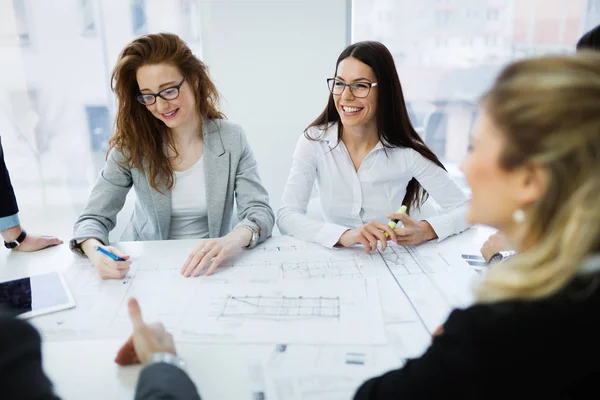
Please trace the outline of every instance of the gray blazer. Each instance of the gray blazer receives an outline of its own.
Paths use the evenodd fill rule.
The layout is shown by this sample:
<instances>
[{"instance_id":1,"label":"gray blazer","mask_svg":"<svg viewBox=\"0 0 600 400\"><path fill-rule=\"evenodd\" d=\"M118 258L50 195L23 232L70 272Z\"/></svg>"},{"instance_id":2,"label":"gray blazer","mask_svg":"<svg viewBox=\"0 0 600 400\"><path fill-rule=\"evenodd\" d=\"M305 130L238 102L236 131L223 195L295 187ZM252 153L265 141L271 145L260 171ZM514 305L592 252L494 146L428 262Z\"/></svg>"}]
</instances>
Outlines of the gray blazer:
<instances>
[{"instance_id":1,"label":"gray blazer","mask_svg":"<svg viewBox=\"0 0 600 400\"><path fill-rule=\"evenodd\" d=\"M259 243L271 236L274 223L274 214L269 204L268 193L261 184L256 161L250 148L243 130L240 126L225 120L213 120L203 123L205 170L209 232L211 238L222 237L232 230L232 219L235 199L237 206L239 224L235 226L248 225L260 229ZM128 192L133 185L137 197L130 223L123 232L120 241L133 241L166 240L169 236L171 213L171 191L165 186L159 186L160 191L152 189L145 171L125 165L123 155L114 148L110 153L105 166L101 172L83 212L75 223L73 237L70 242L70 248L77 253L83 255L80 245L85 239L96 238L107 246L109 232L115 227L117 214L123 207Z\"/></svg>"}]
</instances>

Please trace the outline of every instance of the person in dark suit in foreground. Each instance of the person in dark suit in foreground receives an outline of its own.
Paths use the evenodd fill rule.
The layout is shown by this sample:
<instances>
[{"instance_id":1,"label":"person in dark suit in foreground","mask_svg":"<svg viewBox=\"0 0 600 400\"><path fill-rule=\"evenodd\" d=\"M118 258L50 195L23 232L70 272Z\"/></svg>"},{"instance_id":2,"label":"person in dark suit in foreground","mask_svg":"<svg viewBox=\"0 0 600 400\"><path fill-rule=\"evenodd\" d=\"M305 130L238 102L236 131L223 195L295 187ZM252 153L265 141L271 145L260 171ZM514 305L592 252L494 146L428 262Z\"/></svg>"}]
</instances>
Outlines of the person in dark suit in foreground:
<instances>
[{"instance_id":1,"label":"person in dark suit in foreground","mask_svg":"<svg viewBox=\"0 0 600 400\"><path fill-rule=\"evenodd\" d=\"M52 384L42 370L40 337L37 331L27 322L17 318L5 310L0 310L0 397L8 399L26 399L55 400L59 399L53 393Z\"/></svg>"},{"instance_id":2,"label":"person in dark suit in foreground","mask_svg":"<svg viewBox=\"0 0 600 400\"><path fill-rule=\"evenodd\" d=\"M143 321L140 307L135 299L129 299L129 311L134 330L131 341L135 354L135 359L145 365L139 376L135 396L135 400L177 400L182 399L201 400L195 386L184 370L184 363L177 355L172 337L161 324L147 324ZM0 311L0 399L43 400L59 400L54 393L52 384L42 369L40 336L33 326L5 311Z\"/></svg>"},{"instance_id":3,"label":"person in dark suit in foreground","mask_svg":"<svg viewBox=\"0 0 600 400\"><path fill-rule=\"evenodd\" d=\"M50 236L43 236L27 234L20 224L18 213L19 212L17 202L6 165L4 159L4 154L0 137L0 231L3 238L5 247L17 251L29 252L43 249L49 246L57 245L63 243L60 239Z\"/></svg>"},{"instance_id":4,"label":"person in dark suit in foreground","mask_svg":"<svg viewBox=\"0 0 600 400\"><path fill-rule=\"evenodd\" d=\"M367 381L357 391L354 400L458 398L462 399L523 398L561 399L588 398L590 391L595 391L600 373L600 342L596 336L600 321L600 162L600 54L589 51L569 56L550 56L518 61L504 68L492 87L481 99L479 116L474 128L473 145L461 168L473 192L467 218L469 223L489 225L502 231L516 247L518 254L507 261L490 266L475 289L475 303L467 308L454 310L422 356L408 361L402 368Z\"/></svg>"}]
</instances>

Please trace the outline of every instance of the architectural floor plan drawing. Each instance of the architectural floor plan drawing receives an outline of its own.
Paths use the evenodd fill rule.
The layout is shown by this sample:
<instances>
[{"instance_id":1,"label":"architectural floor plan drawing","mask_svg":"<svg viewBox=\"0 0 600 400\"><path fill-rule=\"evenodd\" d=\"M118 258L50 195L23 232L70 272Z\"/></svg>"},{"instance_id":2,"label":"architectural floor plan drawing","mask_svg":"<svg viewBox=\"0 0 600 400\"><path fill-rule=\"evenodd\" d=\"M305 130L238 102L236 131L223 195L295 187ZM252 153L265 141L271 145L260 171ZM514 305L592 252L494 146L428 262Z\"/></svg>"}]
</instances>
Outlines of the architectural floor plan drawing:
<instances>
[{"instance_id":1,"label":"architectural floor plan drawing","mask_svg":"<svg viewBox=\"0 0 600 400\"><path fill-rule=\"evenodd\" d=\"M224 304L223 309L218 318L222 319L235 318L260 319L294 319L301 318L306 320L317 319L340 319L340 301L339 297L321 297L285 296L249 296L227 296L224 300Z\"/></svg>"},{"instance_id":2,"label":"architectural floor plan drawing","mask_svg":"<svg viewBox=\"0 0 600 400\"><path fill-rule=\"evenodd\" d=\"M144 316L148 321L160 321L181 341L204 343L248 343L377 344L385 343L384 322L399 323L422 323L430 332L442 322L451 308L462 300L453 294L453 288L459 286L447 274L447 269L429 255L424 258L414 248L390 245L386 251L367 254L360 247L333 251L315 244L301 242L291 237L275 237L260 245L256 251L244 251L240 256L221 267L211 277L185 278L180 274L180 264L171 262L168 254L146 259L142 256L135 259L126 278L118 281L101 279L89 264L75 264L67 271L66 278L76 302L74 309L35 318L32 322L39 328L47 340L92 339L125 337L132 331L126 307L128 297L136 297L143 306Z\"/></svg>"},{"instance_id":3,"label":"architectural floor plan drawing","mask_svg":"<svg viewBox=\"0 0 600 400\"><path fill-rule=\"evenodd\" d=\"M457 266L450 263L440 253L433 251L428 251L425 246L419 248L408 246L389 245L385 252L380 252L385 262L401 290L409 300L418 317L429 332L433 332L445 319L453 308L467 305L471 300L467 286L472 279L476 277L476 273L461 264Z\"/></svg>"},{"instance_id":4,"label":"architectural floor plan drawing","mask_svg":"<svg viewBox=\"0 0 600 400\"><path fill-rule=\"evenodd\" d=\"M143 306L144 318L148 321L161 321L178 341L200 343L277 343L332 344L385 344L385 335L377 283L375 279L316 280L298 279L283 279L266 282L225 282L208 278L185 279L177 270L134 269L124 280L103 281L92 267L72 266L65 277L72 290L76 305L74 309L59 313L44 315L32 321L47 340L74 340L116 338L125 338L132 332L127 310L127 300L134 296Z\"/></svg>"},{"instance_id":5,"label":"architectural floor plan drawing","mask_svg":"<svg viewBox=\"0 0 600 400\"><path fill-rule=\"evenodd\" d=\"M433 271L429 265L422 260L418 252L414 247L408 246L401 246L390 244L384 252L380 251L381 256L392 272L396 275L410 275L432 273Z\"/></svg>"},{"instance_id":6,"label":"architectural floor plan drawing","mask_svg":"<svg viewBox=\"0 0 600 400\"><path fill-rule=\"evenodd\" d=\"M244 251L234 259L224 261L210 279L227 281L236 280L244 280L265 281L290 278L295 279L302 279L306 278L317 279L341 278L360 279L371 277L386 277L389 273L379 254L375 252L367 255L362 248L338 249L332 250L313 243L301 242L293 238L285 236L280 236L271 238L249 251ZM179 271L185 260L176 263L167 255L156 257L139 257L133 259L132 270L157 271L168 270Z\"/></svg>"},{"instance_id":7,"label":"architectural floor plan drawing","mask_svg":"<svg viewBox=\"0 0 600 400\"><path fill-rule=\"evenodd\" d=\"M92 339L127 336L131 329L127 314L126 305L128 297L136 297L143 306L145 318L149 321L160 321L181 340L196 342L321 343L384 343L383 320L395 323L412 323L420 321L430 330L443 319L452 302L451 286L444 288L444 284L413 248L390 245L386 252L365 253L360 247L333 251L315 244L302 242L290 237L273 237L255 250L242 252L240 256L221 267L211 277L185 278L180 274L181 263L172 261L167 253L148 258L136 257L126 278L118 281L102 280L88 263L76 263L68 269L66 278L76 302L74 309L35 318L34 322L47 340ZM380 297L386 301L384 307L380 302Z\"/></svg>"},{"instance_id":8,"label":"architectural floor plan drawing","mask_svg":"<svg viewBox=\"0 0 600 400\"><path fill-rule=\"evenodd\" d=\"M376 279L356 279L340 281L322 280L309 280L286 279L265 283L203 284L195 293L185 314L191 316L180 321L179 340L191 342L315 344L385 344L386 340Z\"/></svg>"},{"instance_id":9,"label":"architectural floor plan drawing","mask_svg":"<svg viewBox=\"0 0 600 400\"><path fill-rule=\"evenodd\" d=\"M325 278L363 278L364 263L359 260L330 260L326 261L305 261L285 262L281 263L282 278L314 278L318 279Z\"/></svg>"}]
</instances>

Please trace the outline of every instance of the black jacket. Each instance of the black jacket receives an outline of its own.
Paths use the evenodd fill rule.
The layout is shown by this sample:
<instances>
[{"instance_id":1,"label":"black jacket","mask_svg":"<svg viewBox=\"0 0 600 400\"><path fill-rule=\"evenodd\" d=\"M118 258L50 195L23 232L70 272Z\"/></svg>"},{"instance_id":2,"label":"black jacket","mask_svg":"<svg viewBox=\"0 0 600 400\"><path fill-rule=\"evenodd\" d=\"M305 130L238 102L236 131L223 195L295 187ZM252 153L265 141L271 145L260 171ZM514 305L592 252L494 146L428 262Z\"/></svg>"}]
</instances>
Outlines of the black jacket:
<instances>
[{"instance_id":1,"label":"black jacket","mask_svg":"<svg viewBox=\"0 0 600 400\"><path fill-rule=\"evenodd\" d=\"M4 311L0 311L0 399L41 400L60 400L53 392L52 384L43 371L41 357L41 341L38 332L28 323L12 316ZM145 367L142 371L138 380L135 397L136 400L200 400L196 387L184 371L172 365L163 363L158 363Z\"/></svg>"},{"instance_id":2,"label":"black jacket","mask_svg":"<svg viewBox=\"0 0 600 400\"><path fill-rule=\"evenodd\" d=\"M4 155L0 136L0 218L16 214L18 211L17 203L11 183L9 174L4 161Z\"/></svg>"},{"instance_id":3,"label":"black jacket","mask_svg":"<svg viewBox=\"0 0 600 400\"><path fill-rule=\"evenodd\" d=\"M40 337L37 331L29 324L12 316L0 310L0 399L15 399L58 400L52 389L52 384L42 370L41 349Z\"/></svg>"},{"instance_id":4,"label":"black jacket","mask_svg":"<svg viewBox=\"0 0 600 400\"><path fill-rule=\"evenodd\" d=\"M446 321L443 334L433 339L432 344L420 358L408 361L402 368L370 380L363 384L356 393L355 400L412 399L482 399L499 398L556 399L595 398L600 378L600 340L598 334L600 323L600 274L577 277L562 291L550 297L534 301L510 301L493 304L478 304L465 309L453 311Z\"/></svg>"}]
</instances>

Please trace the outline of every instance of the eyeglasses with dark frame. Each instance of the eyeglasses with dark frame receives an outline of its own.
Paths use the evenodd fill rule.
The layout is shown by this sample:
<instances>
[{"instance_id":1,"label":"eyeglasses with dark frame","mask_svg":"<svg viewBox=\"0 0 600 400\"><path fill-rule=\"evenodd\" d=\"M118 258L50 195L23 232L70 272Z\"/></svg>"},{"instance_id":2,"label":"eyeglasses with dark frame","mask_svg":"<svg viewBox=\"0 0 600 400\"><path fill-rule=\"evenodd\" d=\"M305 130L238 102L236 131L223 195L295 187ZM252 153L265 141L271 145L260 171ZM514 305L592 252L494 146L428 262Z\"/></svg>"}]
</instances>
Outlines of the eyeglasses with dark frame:
<instances>
[{"instance_id":1,"label":"eyeglasses with dark frame","mask_svg":"<svg viewBox=\"0 0 600 400\"><path fill-rule=\"evenodd\" d=\"M355 98L364 98L368 96L372 87L377 86L377 82L357 82L349 84L335 78L328 78L327 82L330 92L334 95L342 95L342 94L347 86Z\"/></svg>"},{"instance_id":2,"label":"eyeglasses with dark frame","mask_svg":"<svg viewBox=\"0 0 600 400\"><path fill-rule=\"evenodd\" d=\"M136 95L136 100L143 105L147 106L151 105L155 103L158 96L165 100L174 100L179 96L179 92L181 87L186 79L185 75L181 82L177 85L163 90L156 94L148 94L140 93L137 97Z\"/></svg>"}]
</instances>

